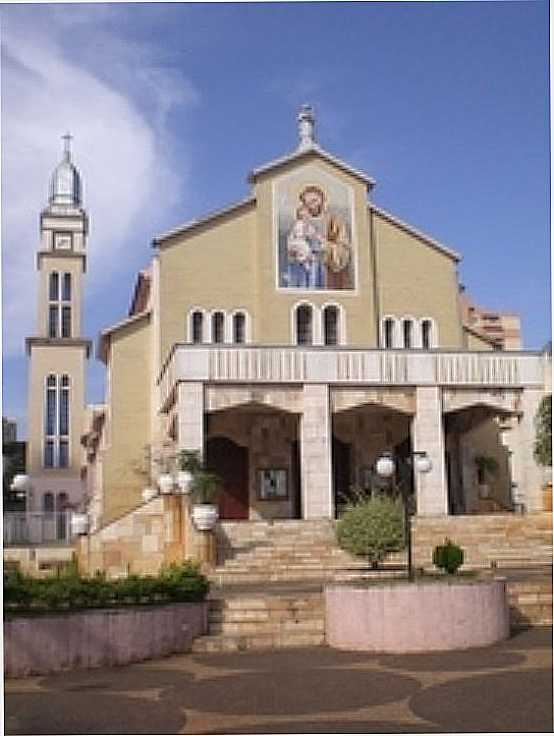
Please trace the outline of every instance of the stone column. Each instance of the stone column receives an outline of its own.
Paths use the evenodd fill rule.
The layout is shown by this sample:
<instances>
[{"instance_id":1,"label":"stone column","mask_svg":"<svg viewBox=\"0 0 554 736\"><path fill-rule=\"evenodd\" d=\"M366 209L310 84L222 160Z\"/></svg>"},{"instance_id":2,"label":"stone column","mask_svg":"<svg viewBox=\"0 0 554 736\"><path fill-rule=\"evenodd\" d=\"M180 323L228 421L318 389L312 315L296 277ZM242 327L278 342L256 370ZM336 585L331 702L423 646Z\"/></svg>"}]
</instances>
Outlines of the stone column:
<instances>
[{"instance_id":1,"label":"stone column","mask_svg":"<svg viewBox=\"0 0 554 736\"><path fill-rule=\"evenodd\" d=\"M204 455L204 388L202 382L180 382L178 386L178 450L198 450Z\"/></svg>"},{"instance_id":2,"label":"stone column","mask_svg":"<svg viewBox=\"0 0 554 736\"><path fill-rule=\"evenodd\" d=\"M427 473L414 473L416 486L417 514L421 516L448 515L448 496L445 463L445 453L442 405L442 393L440 387L432 386L421 386L416 388L416 413L412 425L412 443L414 451L426 451L432 461L432 469Z\"/></svg>"},{"instance_id":3,"label":"stone column","mask_svg":"<svg viewBox=\"0 0 554 736\"><path fill-rule=\"evenodd\" d=\"M303 519L334 518L334 505L331 460L331 446L332 438L329 387L325 384L306 384L304 388L303 403L303 413L300 420L300 438L302 511Z\"/></svg>"},{"instance_id":4,"label":"stone column","mask_svg":"<svg viewBox=\"0 0 554 736\"><path fill-rule=\"evenodd\" d=\"M542 390L526 388L522 393L519 408L522 413L514 422L514 427L505 433L505 444L510 452L510 465L512 484L512 499L515 504L530 512L541 511L543 507L542 494L544 471L535 461L533 451L536 431L534 422L536 413L544 394Z\"/></svg>"}]
</instances>

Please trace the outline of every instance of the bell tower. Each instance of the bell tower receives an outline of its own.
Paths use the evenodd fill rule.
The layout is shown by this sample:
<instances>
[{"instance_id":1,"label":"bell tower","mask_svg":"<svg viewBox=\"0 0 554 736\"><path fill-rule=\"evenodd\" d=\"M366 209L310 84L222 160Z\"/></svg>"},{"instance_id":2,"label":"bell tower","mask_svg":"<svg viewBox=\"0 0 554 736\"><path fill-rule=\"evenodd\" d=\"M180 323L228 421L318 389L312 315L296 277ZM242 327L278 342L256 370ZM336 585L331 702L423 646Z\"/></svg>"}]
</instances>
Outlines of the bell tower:
<instances>
[{"instance_id":1,"label":"bell tower","mask_svg":"<svg viewBox=\"0 0 554 736\"><path fill-rule=\"evenodd\" d=\"M81 335L81 318L84 274L86 270L86 248L88 232L88 218L81 201L81 177L71 158L71 135L65 134L62 160L54 170L51 178L48 204L40 216L40 242L36 261L39 277L37 328L35 336L25 339L30 361L28 389L28 472L32 489L27 506L28 510L50 512L79 506L83 497L84 487L81 477L82 452L80 441L83 430L85 403L85 370L92 343Z\"/></svg>"}]
</instances>

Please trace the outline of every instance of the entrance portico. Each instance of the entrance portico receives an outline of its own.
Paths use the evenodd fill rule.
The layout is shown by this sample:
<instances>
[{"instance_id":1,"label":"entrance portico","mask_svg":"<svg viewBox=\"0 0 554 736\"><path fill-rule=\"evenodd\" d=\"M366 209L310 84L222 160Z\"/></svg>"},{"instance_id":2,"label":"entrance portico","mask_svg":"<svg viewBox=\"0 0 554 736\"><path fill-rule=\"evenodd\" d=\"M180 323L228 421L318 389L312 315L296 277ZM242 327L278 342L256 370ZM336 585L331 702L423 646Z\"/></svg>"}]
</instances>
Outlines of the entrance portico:
<instances>
[{"instance_id":1,"label":"entrance portico","mask_svg":"<svg viewBox=\"0 0 554 736\"><path fill-rule=\"evenodd\" d=\"M356 449L350 460L348 474L352 485L359 484L363 468L371 465L376 452L393 449L405 442L412 451L426 451L432 461L432 471L415 479L418 516L441 516L455 510L450 502L446 459L449 439L444 433L450 416L474 408L476 417L480 407L485 407L485 417L514 415L514 429L507 432L520 496L524 496L527 510L538 510L540 470L532 466L527 450L533 439L533 410L540 396L543 377L543 358L537 354L480 353L435 351L367 350L292 347L279 348L176 345L159 379L162 412L176 416L178 449L205 449L211 437L223 432L230 439L249 447L256 436L258 444L265 431L266 451L262 461L253 462L249 452L249 518L267 518L274 512L261 510L256 498L258 479L255 471L262 467L287 470L289 493L288 505L279 504L273 509L277 518L334 518L337 479L345 476L332 465L340 461L337 440L345 446L350 436ZM368 439L365 458L360 447L364 433L373 434L374 449ZM299 473L293 467L295 442L298 446ZM251 434L246 441L243 428Z\"/></svg>"}]
</instances>

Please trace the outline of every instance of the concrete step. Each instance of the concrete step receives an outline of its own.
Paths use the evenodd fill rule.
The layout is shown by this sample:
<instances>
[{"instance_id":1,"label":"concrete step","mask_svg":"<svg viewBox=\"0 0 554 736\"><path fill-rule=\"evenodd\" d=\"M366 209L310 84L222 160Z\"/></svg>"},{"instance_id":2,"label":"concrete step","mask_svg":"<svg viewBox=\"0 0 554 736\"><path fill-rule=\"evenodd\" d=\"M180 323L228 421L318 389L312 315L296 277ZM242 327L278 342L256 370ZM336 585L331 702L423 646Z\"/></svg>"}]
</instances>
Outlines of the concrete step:
<instances>
[{"instance_id":1,"label":"concrete step","mask_svg":"<svg viewBox=\"0 0 554 736\"><path fill-rule=\"evenodd\" d=\"M278 634L236 635L222 635L206 636L195 639L191 651L198 654L253 650L315 646L320 646L324 644L324 633L301 633L283 632Z\"/></svg>"},{"instance_id":2,"label":"concrete step","mask_svg":"<svg viewBox=\"0 0 554 736\"><path fill-rule=\"evenodd\" d=\"M516 629L531 626L553 625L553 600L552 579L534 582L510 582L507 587L510 610L510 617L511 627Z\"/></svg>"}]
</instances>

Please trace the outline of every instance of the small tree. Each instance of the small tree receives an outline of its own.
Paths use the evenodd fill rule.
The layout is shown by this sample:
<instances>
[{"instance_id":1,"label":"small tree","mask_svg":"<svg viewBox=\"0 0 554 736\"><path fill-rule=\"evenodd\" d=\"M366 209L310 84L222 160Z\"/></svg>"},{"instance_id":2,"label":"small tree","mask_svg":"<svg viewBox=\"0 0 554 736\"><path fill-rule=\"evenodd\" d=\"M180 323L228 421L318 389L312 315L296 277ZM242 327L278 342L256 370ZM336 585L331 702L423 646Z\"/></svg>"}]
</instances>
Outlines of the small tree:
<instances>
[{"instance_id":1,"label":"small tree","mask_svg":"<svg viewBox=\"0 0 554 736\"><path fill-rule=\"evenodd\" d=\"M337 526L337 533L339 545L348 552L358 556L366 556L372 566L382 561L387 553L401 550L405 543L404 535L403 510L400 499L394 499L384 495L378 495L362 499L353 504L348 506Z\"/></svg>"},{"instance_id":2,"label":"small tree","mask_svg":"<svg viewBox=\"0 0 554 736\"><path fill-rule=\"evenodd\" d=\"M544 396L535 417L536 434L534 448L534 457L539 464L548 467L552 467L552 395Z\"/></svg>"}]
</instances>

